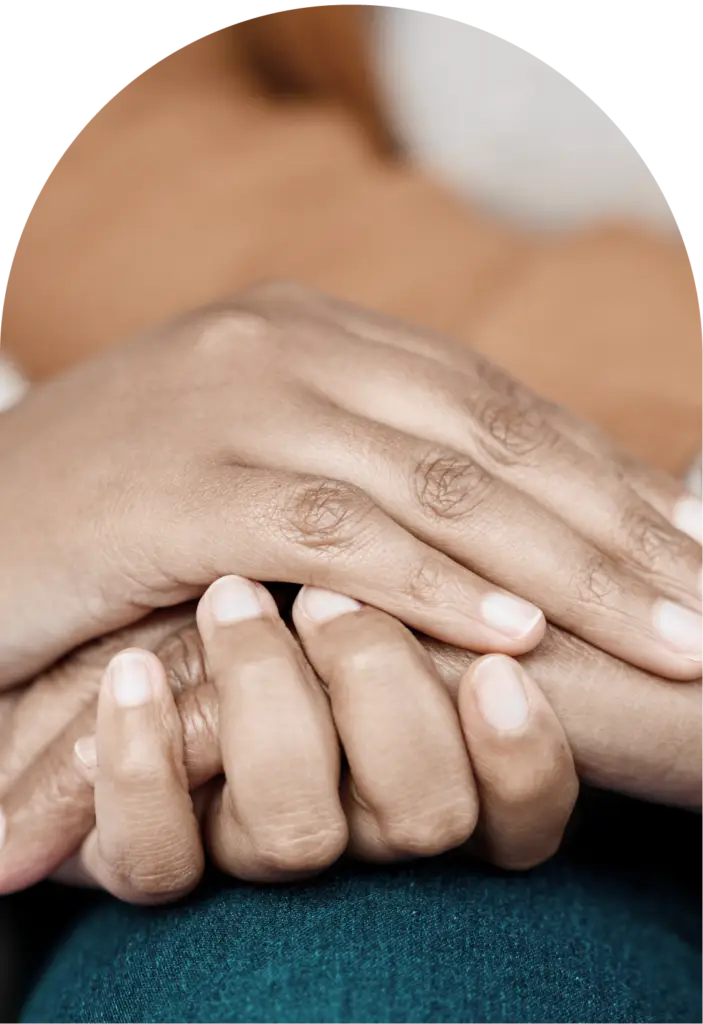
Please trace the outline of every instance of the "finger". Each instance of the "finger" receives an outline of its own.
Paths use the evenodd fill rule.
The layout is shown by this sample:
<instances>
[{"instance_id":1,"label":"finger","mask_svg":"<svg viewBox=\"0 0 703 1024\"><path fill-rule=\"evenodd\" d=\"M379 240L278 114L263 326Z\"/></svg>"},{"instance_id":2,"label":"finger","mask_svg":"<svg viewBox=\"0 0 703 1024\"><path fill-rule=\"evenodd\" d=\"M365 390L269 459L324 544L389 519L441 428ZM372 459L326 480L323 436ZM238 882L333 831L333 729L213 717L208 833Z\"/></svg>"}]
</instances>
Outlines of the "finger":
<instances>
[{"instance_id":1,"label":"finger","mask_svg":"<svg viewBox=\"0 0 703 1024\"><path fill-rule=\"evenodd\" d=\"M8 728L0 738L0 795L51 745L76 718L88 711L88 728L92 728L93 707L105 666L112 655L135 640L140 646L152 649L174 633L184 620L182 610L151 615L136 627L121 630L74 652L27 686L14 702ZM2 699L13 699L9 694Z\"/></svg>"},{"instance_id":2,"label":"finger","mask_svg":"<svg viewBox=\"0 0 703 1024\"><path fill-rule=\"evenodd\" d=\"M316 319L324 323L327 330L343 331L373 345L378 353L381 345L421 358L428 364L438 365L463 374L473 386L488 385L491 390L523 405L529 401L557 432L606 463L610 462L621 474L622 481L639 495L677 529L700 543L703 514L700 501L693 500L681 482L654 468L641 463L619 447L600 430L564 408L530 392L508 374L467 346L447 336L416 327L395 318L367 312L343 301L316 294L313 312ZM290 291L279 298L289 312L302 301ZM309 317L312 307L308 299L305 305ZM342 379L349 381L345 373Z\"/></svg>"},{"instance_id":3,"label":"finger","mask_svg":"<svg viewBox=\"0 0 703 1024\"><path fill-rule=\"evenodd\" d=\"M83 852L89 842L94 842L93 833L96 830L92 830L79 851L61 864L50 876L51 881L71 887L99 889L101 885L99 879L93 872L85 858ZM192 792L191 797L194 812L198 822L202 822L213 795L213 782ZM97 761L87 774L94 782L97 774L92 768L97 768ZM83 738L90 741L89 745L95 752L95 736Z\"/></svg>"},{"instance_id":4,"label":"finger","mask_svg":"<svg viewBox=\"0 0 703 1024\"><path fill-rule=\"evenodd\" d=\"M480 814L478 827L472 840L485 858L500 867L517 870L534 867L551 857L559 846L578 794L578 779L567 740L561 725L543 694L516 661L496 654L476 661L464 676L459 687L458 708L479 791Z\"/></svg>"},{"instance_id":5,"label":"finger","mask_svg":"<svg viewBox=\"0 0 703 1024\"><path fill-rule=\"evenodd\" d=\"M609 557L534 500L489 473L471 457L336 410L328 425L322 424L297 446L316 473L334 473L361 486L387 513L413 533L489 579L527 597L532 605L514 604L508 594L484 596L480 604L484 619L495 613L506 630L518 630L523 607L527 626L527 609L539 605L550 620L629 662L674 678L696 678L700 673L701 616L673 601L653 578L646 582L636 569ZM348 436L365 436L363 447L334 445L340 425ZM655 544L653 530L642 542ZM517 642L512 653L522 653Z\"/></svg>"},{"instance_id":6,"label":"finger","mask_svg":"<svg viewBox=\"0 0 703 1024\"><path fill-rule=\"evenodd\" d=\"M77 850L94 824L94 798L90 772L81 766L80 758L86 736L94 732L96 724L96 706L95 702L73 720L64 730L20 776L4 796L0 816L4 818L4 845L0 844L0 894L9 893L33 884L52 873ZM179 630L156 648L174 688L183 737L185 763L190 787L195 789L221 772L218 726L218 699L213 685L200 682L205 672L197 629L194 625Z\"/></svg>"},{"instance_id":7,"label":"finger","mask_svg":"<svg viewBox=\"0 0 703 1024\"><path fill-rule=\"evenodd\" d=\"M417 641L400 623L383 613L338 594L306 586L300 593L293 608L294 623L308 659L327 686L334 720L348 760L351 782L347 789L347 810L352 852L371 860L389 860L437 854L463 843L472 832L477 817L477 801L467 753L453 704Z\"/></svg>"},{"instance_id":8,"label":"finger","mask_svg":"<svg viewBox=\"0 0 703 1024\"><path fill-rule=\"evenodd\" d=\"M225 577L214 583L201 600L197 615L209 671L219 698L220 744L226 783L211 809L208 828L209 848L218 867L238 877L258 881L277 881L304 875L325 868L340 856L346 846L347 830L339 798L339 748L326 699L265 588L238 577Z\"/></svg>"},{"instance_id":9,"label":"finger","mask_svg":"<svg viewBox=\"0 0 703 1024\"><path fill-rule=\"evenodd\" d=\"M178 712L161 663L151 652L133 649L120 653L110 662L99 693L97 723L97 771L94 790L96 826L81 850L81 862L100 885L118 898L133 903L159 903L179 898L191 890L200 879L203 869L203 852L183 762L182 730Z\"/></svg>"},{"instance_id":10,"label":"finger","mask_svg":"<svg viewBox=\"0 0 703 1024\"><path fill-rule=\"evenodd\" d=\"M565 408L542 400L543 413L555 427L572 441L597 456L611 460L620 467L623 482L634 490L674 527L700 544L702 539L703 507L699 498L690 493L683 482L656 468L646 465L624 450L596 427L583 421Z\"/></svg>"},{"instance_id":11,"label":"finger","mask_svg":"<svg viewBox=\"0 0 703 1024\"><path fill-rule=\"evenodd\" d=\"M341 344L323 361L306 367L313 381L344 408L355 414L467 455L492 475L537 501L544 510L563 520L611 559L624 561L654 588L700 610L701 547L660 514L623 480L623 469L617 461L576 444L545 416L544 403L494 367L467 351L452 373L440 360L402 351L392 345L377 345L373 352L374 374L369 374L362 360L350 360L348 348ZM651 670L662 671L654 663Z\"/></svg>"},{"instance_id":12,"label":"finger","mask_svg":"<svg viewBox=\"0 0 703 1024\"><path fill-rule=\"evenodd\" d=\"M380 510L364 491L346 482L326 478L272 474L262 470L234 469L227 494L209 503L204 513L201 501L197 509L198 529L207 531L210 538L221 538L220 556L207 564L199 563L197 571L204 585L220 572L222 563L236 564L237 572L245 576L332 586L384 610L430 635L479 650L504 650L515 654L534 647L544 632L544 619L540 610L490 584L413 535ZM195 569L189 559L168 567L172 574L192 576ZM189 553L193 546L184 539L183 550ZM232 551L232 537L236 537L236 552Z\"/></svg>"}]
</instances>

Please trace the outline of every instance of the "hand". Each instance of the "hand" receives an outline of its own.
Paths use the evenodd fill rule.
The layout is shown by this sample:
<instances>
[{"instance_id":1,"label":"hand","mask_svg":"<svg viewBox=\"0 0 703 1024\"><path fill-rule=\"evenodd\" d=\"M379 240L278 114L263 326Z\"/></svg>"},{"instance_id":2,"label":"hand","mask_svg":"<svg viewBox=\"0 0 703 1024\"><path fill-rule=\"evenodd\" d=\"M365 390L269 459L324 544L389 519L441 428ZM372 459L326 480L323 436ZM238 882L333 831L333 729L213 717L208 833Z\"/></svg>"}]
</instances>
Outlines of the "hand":
<instances>
[{"instance_id":1,"label":"hand","mask_svg":"<svg viewBox=\"0 0 703 1024\"><path fill-rule=\"evenodd\" d=\"M4 556L0 617L0 686L15 685L84 641L137 620L150 610L198 597L214 578L230 573L334 588L378 608L439 639L479 651L525 652L540 639L544 626L539 605L551 620L621 658L671 678L692 679L700 675L700 546L683 532L700 528L700 507L675 484L628 465L589 432L525 391L460 345L289 286L267 286L168 324L33 392L0 422L0 477L13 483L0 489L0 519ZM502 587L533 602L515 600Z\"/></svg>"},{"instance_id":2,"label":"hand","mask_svg":"<svg viewBox=\"0 0 703 1024\"><path fill-rule=\"evenodd\" d=\"M134 645L155 651L166 669L179 709L184 735L184 760L192 789L218 774L221 764L218 724L219 703L215 685L208 681L202 641L188 608L154 616L146 623L83 649L28 688L7 724L7 743L0 745L0 772L7 778L0 796L7 820L7 843L0 857L0 892L21 888L49 874L74 852L93 824L93 793L74 763L74 743L95 728L95 695L107 661L123 647ZM558 715L574 753L579 774L586 781L648 799L685 806L700 806L700 685L673 685L641 672L553 629L539 649L523 660ZM474 660L473 654L423 639L423 644L450 693L456 694L458 682Z\"/></svg>"},{"instance_id":3,"label":"hand","mask_svg":"<svg viewBox=\"0 0 703 1024\"><path fill-rule=\"evenodd\" d=\"M329 685L329 704L265 588L232 578L215 584L201 602L198 621L218 701L219 735L198 768L190 762L191 775L201 779L224 765L227 781L197 792L215 862L227 872L256 881L280 881L321 869L337 858L351 839L351 851L372 861L431 855L461 845L473 834L473 847L503 867L528 867L555 851L577 794L574 766L560 725L537 687L512 660L493 656L474 663L460 687L459 715L419 645L408 631L384 614L328 592L304 588L293 611L308 653ZM151 652L130 650L111 660L98 698L97 745L84 738L77 746L89 780L94 780L96 824L76 857L58 872L64 880L98 883L122 899L149 903L180 896L194 885L202 869L202 852L187 787L180 722L162 664ZM338 729L351 767L340 803Z\"/></svg>"}]
</instances>

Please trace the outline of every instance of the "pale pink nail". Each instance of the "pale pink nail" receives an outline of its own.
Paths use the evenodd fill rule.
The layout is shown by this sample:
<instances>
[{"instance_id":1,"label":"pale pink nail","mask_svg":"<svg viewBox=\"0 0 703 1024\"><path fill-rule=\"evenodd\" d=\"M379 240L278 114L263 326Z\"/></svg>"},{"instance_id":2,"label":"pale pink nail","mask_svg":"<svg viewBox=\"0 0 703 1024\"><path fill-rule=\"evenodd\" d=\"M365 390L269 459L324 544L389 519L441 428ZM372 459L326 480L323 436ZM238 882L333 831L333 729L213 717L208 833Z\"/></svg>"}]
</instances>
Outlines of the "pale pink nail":
<instances>
[{"instance_id":1,"label":"pale pink nail","mask_svg":"<svg viewBox=\"0 0 703 1024\"><path fill-rule=\"evenodd\" d=\"M78 739L74 745L74 753L83 766L87 769L91 770L97 767L97 754L96 741L94 736L85 736Z\"/></svg>"},{"instance_id":2,"label":"pale pink nail","mask_svg":"<svg viewBox=\"0 0 703 1024\"><path fill-rule=\"evenodd\" d=\"M654 624L657 631L670 647L696 661L701 661L701 653L703 629L703 621L699 614L685 607L670 601L662 600L655 605L654 614Z\"/></svg>"},{"instance_id":3,"label":"pale pink nail","mask_svg":"<svg viewBox=\"0 0 703 1024\"><path fill-rule=\"evenodd\" d=\"M363 607L360 603L352 598L328 590L306 586L301 591L297 599L297 607L311 620L318 623L322 623L347 614L359 611Z\"/></svg>"},{"instance_id":4,"label":"pale pink nail","mask_svg":"<svg viewBox=\"0 0 703 1024\"><path fill-rule=\"evenodd\" d=\"M701 544L703 534L703 503L697 498L692 496L680 499L675 507L673 515L673 524L680 530Z\"/></svg>"},{"instance_id":5,"label":"pale pink nail","mask_svg":"<svg viewBox=\"0 0 703 1024\"><path fill-rule=\"evenodd\" d=\"M517 730L524 726L529 714L529 704L520 673L520 669L508 658L493 655L478 662L474 671L475 684L479 708L487 724L501 732Z\"/></svg>"},{"instance_id":6,"label":"pale pink nail","mask_svg":"<svg viewBox=\"0 0 703 1024\"><path fill-rule=\"evenodd\" d=\"M220 624L225 625L260 617L264 614L264 610L257 587L248 580L242 577L231 575L221 578L212 584L207 594L208 605L215 620Z\"/></svg>"},{"instance_id":7,"label":"pale pink nail","mask_svg":"<svg viewBox=\"0 0 703 1024\"><path fill-rule=\"evenodd\" d=\"M147 703L152 697L150 666L146 658L139 652L127 651L119 654L111 660L108 670L108 674L113 696L118 706L126 708L139 706Z\"/></svg>"},{"instance_id":8,"label":"pale pink nail","mask_svg":"<svg viewBox=\"0 0 703 1024\"><path fill-rule=\"evenodd\" d=\"M513 639L519 639L533 631L543 618L543 614L541 610L532 604L514 596L500 593L496 593L486 596L481 603L481 613L485 622L501 633Z\"/></svg>"},{"instance_id":9,"label":"pale pink nail","mask_svg":"<svg viewBox=\"0 0 703 1024\"><path fill-rule=\"evenodd\" d=\"M0 807L0 851L4 845L7 833L6 817L4 813Z\"/></svg>"}]
</instances>

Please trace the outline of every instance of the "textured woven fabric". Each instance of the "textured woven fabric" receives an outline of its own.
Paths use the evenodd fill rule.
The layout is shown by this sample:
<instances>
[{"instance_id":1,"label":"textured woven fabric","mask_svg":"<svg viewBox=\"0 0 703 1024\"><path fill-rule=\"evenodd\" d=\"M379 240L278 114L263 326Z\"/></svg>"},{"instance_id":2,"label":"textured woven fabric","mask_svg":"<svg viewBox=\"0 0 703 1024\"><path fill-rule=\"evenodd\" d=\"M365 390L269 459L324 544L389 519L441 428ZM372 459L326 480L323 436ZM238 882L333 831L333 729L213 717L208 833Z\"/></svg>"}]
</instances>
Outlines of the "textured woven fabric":
<instances>
[{"instance_id":1,"label":"textured woven fabric","mask_svg":"<svg viewBox=\"0 0 703 1024\"><path fill-rule=\"evenodd\" d=\"M618 801L602 818L599 838L582 839L548 866L526 875L510 876L447 859L401 868L363 870L350 865L306 885L264 889L219 881L184 905L156 910L127 907L101 897L78 917L48 961L26 1005L24 1022L420 1021L626 1022L700 1021L700 903L696 891L700 822L687 815Z\"/></svg>"}]
</instances>

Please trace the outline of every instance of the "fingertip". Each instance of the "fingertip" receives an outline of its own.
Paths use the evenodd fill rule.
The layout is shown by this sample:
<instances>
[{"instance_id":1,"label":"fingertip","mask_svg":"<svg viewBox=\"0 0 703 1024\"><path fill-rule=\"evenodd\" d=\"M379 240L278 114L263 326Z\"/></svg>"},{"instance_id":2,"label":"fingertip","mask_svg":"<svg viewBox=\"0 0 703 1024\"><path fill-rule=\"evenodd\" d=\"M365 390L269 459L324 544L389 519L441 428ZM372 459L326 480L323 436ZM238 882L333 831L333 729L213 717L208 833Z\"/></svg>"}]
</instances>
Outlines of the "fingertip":
<instances>
[{"instance_id":1,"label":"fingertip","mask_svg":"<svg viewBox=\"0 0 703 1024\"><path fill-rule=\"evenodd\" d=\"M500 735L523 732L529 725L531 709L529 680L524 670L516 660L504 654L490 654L477 659L465 672L459 684L459 710L464 728L470 731L478 715L481 723L492 732Z\"/></svg>"},{"instance_id":2,"label":"fingertip","mask_svg":"<svg viewBox=\"0 0 703 1024\"><path fill-rule=\"evenodd\" d=\"M322 625L333 620L362 610L363 606L360 602L353 598L327 589L306 585L301 588L295 600L293 607L293 620L299 632Z\"/></svg>"},{"instance_id":3,"label":"fingertip","mask_svg":"<svg viewBox=\"0 0 703 1024\"><path fill-rule=\"evenodd\" d=\"M505 653L511 655L522 654L532 649L543 639L546 629L546 619L541 609L533 604L508 593L496 591L485 596L482 600L480 606L481 619L489 628L500 636L502 645L506 648Z\"/></svg>"},{"instance_id":4,"label":"fingertip","mask_svg":"<svg viewBox=\"0 0 703 1024\"><path fill-rule=\"evenodd\" d=\"M157 656L152 652L137 648L128 648L121 651L111 659L106 669L102 683L100 697L103 704L107 702L113 707L121 709L136 708L147 704L156 697L166 684L165 670Z\"/></svg>"},{"instance_id":5,"label":"fingertip","mask_svg":"<svg viewBox=\"0 0 703 1024\"><path fill-rule=\"evenodd\" d=\"M206 591L199 602L196 614L197 625L202 635L211 633L220 627L233 625L244 621L268 616L278 618L279 614L276 602L266 587L245 577L230 574L214 581Z\"/></svg>"}]
</instances>

